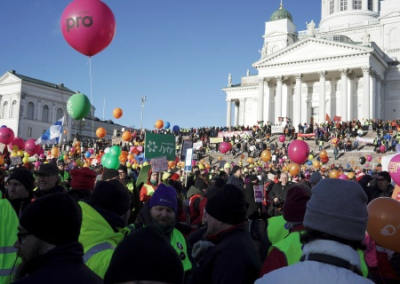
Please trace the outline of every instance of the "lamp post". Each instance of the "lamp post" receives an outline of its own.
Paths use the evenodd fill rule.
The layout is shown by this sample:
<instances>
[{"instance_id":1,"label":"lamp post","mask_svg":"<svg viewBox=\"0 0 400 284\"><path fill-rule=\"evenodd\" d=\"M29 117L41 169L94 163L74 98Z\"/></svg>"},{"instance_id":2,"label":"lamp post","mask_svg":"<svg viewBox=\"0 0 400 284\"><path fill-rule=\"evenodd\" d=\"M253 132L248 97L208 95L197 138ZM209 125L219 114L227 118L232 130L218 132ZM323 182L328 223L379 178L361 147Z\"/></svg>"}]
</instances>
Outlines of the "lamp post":
<instances>
[{"instance_id":1,"label":"lamp post","mask_svg":"<svg viewBox=\"0 0 400 284\"><path fill-rule=\"evenodd\" d=\"M147 98L146 96L142 96L141 99L141 130L143 130L142 122L143 120L143 111L145 103Z\"/></svg>"}]
</instances>

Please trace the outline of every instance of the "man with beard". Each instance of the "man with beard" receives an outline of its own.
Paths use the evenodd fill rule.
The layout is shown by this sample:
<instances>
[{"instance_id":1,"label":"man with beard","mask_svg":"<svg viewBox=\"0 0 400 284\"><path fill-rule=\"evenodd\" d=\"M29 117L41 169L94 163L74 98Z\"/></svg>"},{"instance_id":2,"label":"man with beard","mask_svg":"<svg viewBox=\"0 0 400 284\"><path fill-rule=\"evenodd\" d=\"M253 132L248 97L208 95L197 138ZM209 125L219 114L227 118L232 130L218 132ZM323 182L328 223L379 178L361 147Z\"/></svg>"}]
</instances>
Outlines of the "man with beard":
<instances>
[{"instance_id":1,"label":"man with beard","mask_svg":"<svg viewBox=\"0 0 400 284\"><path fill-rule=\"evenodd\" d=\"M282 172L280 175L279 179L279 183L274 184L271 190L268 194L268 195L272 202L268 209L268 214L271 216L283 215L282 207L283 208L284 201L285 202L288 189L293 185L293 183L288 181L288 175L286 172Z\"/></svg>"},{"instance_id":2,"label":"man with beard","mask_svg":"<svg viewBox=\"0 0 400 284\"><path fill-rule=\"evenodd\" d=\"M34 189L34 199L36 199L49 194L58 193L66 193L66 191L63 187L59 185L60 180L59 171L58 167L52 163L41 164L37 172L38 182L38 187Z\"/></svg>"},{"instance_id":3,"label":"man with beard","mask_svg":"<svg viewBox=\"0 0 400 284\"><path fill-rule=\"evenodd\" d=\"M216 283L220 284L227 283L253 283L258 276L260 265L260 260L252 239L245 226L246 218L246 201L242 190L231 184L227 184L215 192L209 199L206 206L206 214L207 230L205 234L204 239L196 243L193 248L192 256L199 262L194 270L191 283Z\"/></svg>"},{"instance_id":4,"label":"man with beard","mask_svg":"<svg viewBox=\"0 0 400 284\"><path fill-rule=\"evenodd\" d=\"M178 208L177 193L173 187L160 184L152 196L149 202L145 203L137 217L137 220L134 225L135 229L152 224L156 226L161 230L168 241L178 254L182 262L185 273L185 277L187 277L189 272L192 268L191 262L187 254L187 246L185 238L180 231L175 228L177 220L177 212Z\"/></svg>"}]
</instances>

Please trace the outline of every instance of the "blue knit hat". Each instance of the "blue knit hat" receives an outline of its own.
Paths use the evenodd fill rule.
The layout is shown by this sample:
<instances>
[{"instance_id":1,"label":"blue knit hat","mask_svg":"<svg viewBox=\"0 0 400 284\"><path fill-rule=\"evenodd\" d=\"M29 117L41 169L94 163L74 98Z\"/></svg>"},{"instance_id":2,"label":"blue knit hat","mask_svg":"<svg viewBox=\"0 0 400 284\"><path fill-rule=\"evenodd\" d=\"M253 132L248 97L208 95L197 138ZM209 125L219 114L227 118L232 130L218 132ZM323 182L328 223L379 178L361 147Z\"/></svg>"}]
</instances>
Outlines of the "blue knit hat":
<instances>
[{"instance_id":1,"label":"blue knit hat","mask_svg":"<svg viewBox=\"0 0 400 284\"><path fill-rule=\"evenodd\" d=\"M151 208L155 206L164 206L169 207L173 209L176 214L177 212L178 207L177 200L177 194L176 190L172 187L171 186L167 186L164 184L160 184L157 189L156 189L149 202L149 208Z\"/></svg>"}]
</instances>

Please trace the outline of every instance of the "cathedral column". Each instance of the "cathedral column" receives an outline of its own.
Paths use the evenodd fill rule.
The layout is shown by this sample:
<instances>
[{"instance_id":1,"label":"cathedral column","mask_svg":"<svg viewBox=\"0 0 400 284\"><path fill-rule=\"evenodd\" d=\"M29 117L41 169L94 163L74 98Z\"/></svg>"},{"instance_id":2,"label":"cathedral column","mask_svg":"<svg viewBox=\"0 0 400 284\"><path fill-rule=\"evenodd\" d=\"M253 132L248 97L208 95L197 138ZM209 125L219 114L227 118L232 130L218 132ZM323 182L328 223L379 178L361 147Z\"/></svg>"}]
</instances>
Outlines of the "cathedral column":
<instances>
[{"instance_id":1,"label":"cathedral column","mask_svg":"<svg viewBox=\"0 0 400 284\"><path fill-rule=\"evenodd\" d=\"M354 115L353 111L354 103L353 93L354 87L354 75L349 73L348 78L348 91L347 104L348 106L347 111L347 116L348 120L351 120L355 118Z\"/></svg>"},{"instance_id":2,"label":"cathedral column","mask_svg":"<svg viewBox=\"0 0 400 284\"><path fill-rule=\"evenodd\" d=\"M302 74L295 74L294 76L296 80L295 90L293 107L294 115L293 121L293 125L296 126L300 123L301 123L301 98L302 78Z\"/></svg>"},{"instance_id":3,"label":"cathedral column","mask_svg":"<svg viewBox=\"0 0 400 284\"><path fill-rule=\"evenodd\" d=\"M382 102L381 96L381 92L382 84L381 86L382 78L381 76L377 74L376 77L376 99L375 104L376 102L376 108L375 117L379 119L382 118L380 106Z\"/></svg>"},{"instance_id":4,"label":"cathedral column","mask_svg":"<svg viewBox=\"0 0 400 284\"><path fill-rule=\"evenodd\" d=\"M334 0L334 12L336 13L340 12L340 1L338 0Z\"/></svg>"},{"instance_id":5,"label":"cathedral column","mask_svg":"<svg viewBox=\"0 0 400 284\"><path fill-rule=\"evenodd\" d=\"M368 0L362 0L362 10L368 10Z\"/></svg>"},{"instance_id":6,"label":"cathedral column","mask_svg":"<svg viewBox=\"0 0 400 284\"><path fill-rule=\"evenodd\" d=\"M235 112L234 116L235 114L234 121L234 126L238 126L239 124L239 112L240 106L238 101L235 101Z\"/></svg>"},{"instance_id":7,"label":"cathedral column","mask_svg":"<svg viewBox=\"0 0 400 284\"><path fill-rule=\"evenodd\" d=\"M271 86L269 82L267 80L266 82L267 88L266 88L264 100L264 113L264 123L271 121L270 115L271 97Z\"/></svg>"},{"instance_id":8,"label":"cathedral column","mask_svg":"<svg viewBox=\"0 0 400 284\"><path fill-rule=\"evenodd\" d=\"M231 128L231 99L228 99L226 100L227 104L227 113L226 122L226 126L228 129L229 131Z\"/></svg>"},{"instance_id":9,"label":"cathedral column","mask_svg":"<svg viewBox=\"0 0 400 284\"><path fill-rule=\"evenodd\" d=\"M273 123L277 123L278 121L278 117L282 117L282 84L283 76L277 76L276 78L277 82L275 104L275 116L273 119Z\"/></svg>"},{"instance_id":10,"label":"cathedral column","mask_svg":"<svg viewBox=\"0 0 400 284\"><path fill-rule=\"evenodd\" d=\"M288 112L289 100L288 95L289 97L289 87L290 83L287 81L285 81L282 86L283 86L282 91L282 117L288 117Z\"/></svg>"},{"instance_id":11,"label":"cathedral column","mask_svg":"<svg viewBox=\"0 0 400 284\"><path fill-rule=\"evenodd\" d=\"M375 71L371 71L370 82L370 118L374 119L377 118L376 115L376 97L377 99L376 92L376 75Z\"/></svg>"},{"instance_id":12,"label":"cathedral column","mask_svg":"<svg viewBox=\"0 0 400 284\"><path fill-rule=\"evenodd\" d=\"M264 102L263 104L264 96L264 78L259 78L258 81L259 85L259 89L257 103L257 121L262 121L263 119L263 108Z\"/></svg>"},{"instance_id":13,"label":"cathedral column","mask_svg":"<svg viewBox=\"0 0 400 284\"><path fill-rule=\"evenodd\" d=\"M347 75L349 72L349 70L347 69L340 69L341 77L341 89L342 87L341 93L340 108L342 111L341 110L342 121L347 121L349 120L348 113L348 89L347 82L348 80Z\"/></svg>"},{"instance_id":14,"label":"cathedral column","mask_svg":"<svg viewBox=\"0 0 400 284\"><path fill-rule=\"evenodd\" d=\"M325 122L326 108L326 76L327 72L325 71L319 71L318 73L320 78L319 95L319 123L321 123Z\"/></svg>"},{"instance_id":15,"label":"cathedral column","mask_svg":"<svg viewBox=\"0 0 400 284\"><path fill-rule=\"evenodd\" d=\"M363 113L362 118L367 119L373 118L371 117L370 108L370 101L371 103L370 94L370 67L368 66L364 67L362 67L363 75L363 100L362 105Z\"/></svg>"},{"instance_id":16,"label":"cathedral column","mask_svg":"<svg viewBox=\"0 0 400 284\"><path fill-rule=\"evenodd\" d=\"M354 0L347 0L347 9L349 10L353 10L353 4Z\"/></svg>"},{"instance_id":17,"label":"cathedral column","mask_svg":"<svg viewBox=\"0 0 400 284\"><path fill-rule=\"evenodd\" d=\"M240 103L239 112L239 125L244 125L245 119L245 100L246 99L242 98L239 103Z\"/></svg>"}]
</instances>

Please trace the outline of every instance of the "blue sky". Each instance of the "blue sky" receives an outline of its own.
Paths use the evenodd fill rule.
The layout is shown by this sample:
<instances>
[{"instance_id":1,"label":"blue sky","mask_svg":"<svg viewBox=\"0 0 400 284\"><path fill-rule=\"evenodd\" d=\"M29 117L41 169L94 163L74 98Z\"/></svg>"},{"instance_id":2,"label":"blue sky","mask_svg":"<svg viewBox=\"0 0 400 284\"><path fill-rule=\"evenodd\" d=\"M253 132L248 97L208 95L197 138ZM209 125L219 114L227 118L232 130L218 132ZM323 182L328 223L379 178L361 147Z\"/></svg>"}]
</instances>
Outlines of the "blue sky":
<instances>
[{"instance_id":1,"label":"blue sky","mask_svg":"<svg viewBox=\"0 0 400 284\"><path fill-rule=\"evenodd\" d=\"M93 86L92 104L96 107L96 116L103 119L103 103L105 99L104 117L122 125L140 127L141 119L141 111L140 100L141 96L147 96L143 114L143 127L153 128L155 121L161 119L179 127L225 126L226 108L225 95L221 89L227 85L228 73L232 74L234 84L240 83L240 77L245 75L248 68L251 74L257 73L250 65L260 58L258 50L262 48L265 23L273 12L279 8L280 0L145 0L104 0L114 13L117 26L115 37L110 45L103 51L92 57L91 63ZM85 94L90 98L90 84L88 58L71 48L63 38L60 26L60 17L71 0L2 0L0 6L0 21L2 28L0 46L0 74L13 69L21 74L54 83L63 83L67 87ZM320 20L321 0L284 0L284 7L291 12L298 30L306 30L306 22L313 20L318 25ZM112 117L112 110L117 107L123 108L124 114L118 121Z\"/></svg>"}]
</instances>

